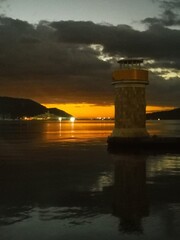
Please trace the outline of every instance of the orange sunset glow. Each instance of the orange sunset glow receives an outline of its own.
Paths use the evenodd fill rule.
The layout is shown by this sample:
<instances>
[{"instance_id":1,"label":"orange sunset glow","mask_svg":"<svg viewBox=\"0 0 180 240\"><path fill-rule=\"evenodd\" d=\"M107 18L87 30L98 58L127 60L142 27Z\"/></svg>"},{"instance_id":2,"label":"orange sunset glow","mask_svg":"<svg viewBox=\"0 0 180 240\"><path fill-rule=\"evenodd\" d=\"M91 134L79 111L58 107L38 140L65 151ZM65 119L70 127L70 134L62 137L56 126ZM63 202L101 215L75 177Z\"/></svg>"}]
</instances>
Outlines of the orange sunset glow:
<instances>
[{"instance_id":1,"label":"orange sunset glow","mask_svg":"<svg viewBox=\"0 0 180 240\"><path fill-rule=\"evenodd\" d=\"M86 104L82 103L84 104L42 104L48 108L57 108L65 111L71 114L77 118L91 118L104 117L108 118L109 117L113 118L114 116L114 105L101 106L92 104ZM152 112L169 110L173 109L173 107L161 106L147 106L146 109L147 112Z\"/></svg>"},{"instance_id":2,"label":"orange sunset glow","mask_svg":"<svg viewBox=\"0 0 180 240\"><path fill-rule=\"evenodd\" d=\"M77 118L88 118L105 117L113 117L114 115L114 106L112 105L106 106L102 106L91 104L86 104L82 103L84 104L42 104L48 108L57 108L65 111Z\"/></svg>"}]
</instances>

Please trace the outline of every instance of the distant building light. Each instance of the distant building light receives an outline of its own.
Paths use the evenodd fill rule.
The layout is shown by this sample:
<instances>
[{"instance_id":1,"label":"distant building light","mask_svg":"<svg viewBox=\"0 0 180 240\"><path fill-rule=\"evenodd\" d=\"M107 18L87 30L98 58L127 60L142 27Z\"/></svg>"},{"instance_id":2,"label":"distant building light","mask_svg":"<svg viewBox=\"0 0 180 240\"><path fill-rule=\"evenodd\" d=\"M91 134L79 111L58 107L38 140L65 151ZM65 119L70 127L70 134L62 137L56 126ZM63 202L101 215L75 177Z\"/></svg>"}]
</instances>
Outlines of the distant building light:
<instances>
[{"instance_id":1,"label":"distant building light","mask_svg":"<svg viewBox=\"0 0 180 240\"><path fill-rule=\"evenodd\" d=\"M75 121L75 117L71 117L70 120L70 122L74 122Z\"/></svg>"},{"instance_id":2,"label":"distant building light","mask_svg":"<svg viewBox=\"0 0 180 240\"><path fill-rule=\"evenodd\" d=\"M62 117L59 117L58 120L61 121L62 121Z\"/></svg>"}]
</instances>

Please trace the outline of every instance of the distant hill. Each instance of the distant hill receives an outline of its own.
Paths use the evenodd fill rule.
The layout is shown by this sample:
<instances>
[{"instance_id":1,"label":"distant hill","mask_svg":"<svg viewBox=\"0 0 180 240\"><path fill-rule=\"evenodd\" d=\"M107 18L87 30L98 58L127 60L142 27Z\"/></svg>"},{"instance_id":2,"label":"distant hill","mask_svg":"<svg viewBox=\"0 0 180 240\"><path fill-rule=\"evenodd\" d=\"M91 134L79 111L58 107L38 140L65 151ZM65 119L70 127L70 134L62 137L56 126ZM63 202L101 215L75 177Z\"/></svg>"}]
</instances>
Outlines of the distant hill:
<instances>
[{"instance_id":1,"label":"distant hill","mask_svg":"<svg viewBox=\"0 0 180 240\"><path fill-rule=\"evenodd\" d=\"M25 117L33 117L38 115L47 113L48 112L52 114L56 115L59 117L64 117L68 118L73 116L62 110L60 110L56 108L47 108L39 103L34 101L30 99L17 98L5 97L0 97L0 119L19 119Z\"/></svg>"},{"instance_id":2,"label":"distant hill","mask_svg":"<svg viewBox=\"0 0 180 240\"><path fill-rule=\"evenodd\" d=\"M149 120L155 120L159 119L164 120L180 120L180 108L178 108L171 110L167 111L155 112L147 114L146 115L146 119Z\"/></svg>"},{"instance_id":3,"label":"distant hill","mask_svg":"<svg viewBox=\"0 0 180 240\"><path fill-rule=\"evenodd\" d=\"M73 116L64 111L57 108L48 108L49 113L52 114L53 114L60 117L71 117Z\"/></svg>"}]
</instances>

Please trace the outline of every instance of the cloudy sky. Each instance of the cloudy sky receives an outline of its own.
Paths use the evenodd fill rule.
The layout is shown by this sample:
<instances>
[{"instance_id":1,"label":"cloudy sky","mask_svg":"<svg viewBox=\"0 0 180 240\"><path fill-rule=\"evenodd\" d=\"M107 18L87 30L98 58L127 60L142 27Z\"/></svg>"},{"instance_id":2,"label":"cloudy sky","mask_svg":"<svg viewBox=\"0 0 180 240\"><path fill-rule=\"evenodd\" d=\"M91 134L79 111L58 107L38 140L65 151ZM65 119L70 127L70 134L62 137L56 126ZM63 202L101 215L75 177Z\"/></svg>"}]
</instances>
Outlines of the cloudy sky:
<instances>
[{"instance_id":1,"label":"cloudy sky","mask_svg":"<svg viewBox=\"0 0 180 240\"><path fill-rule=\"evenodd\" d=\"M145 67L149 68L150 84L147 88L147 99L148 109L158 109L164 107L179 107L180 91L180 0L72 0L0 0L0 96L6 96L30 98L47 106L56 106L77 116L112 116L114 95L111 80L112 71L118 67L117 60L123 57L145 57Z\"/></svg>"}]
</instances>

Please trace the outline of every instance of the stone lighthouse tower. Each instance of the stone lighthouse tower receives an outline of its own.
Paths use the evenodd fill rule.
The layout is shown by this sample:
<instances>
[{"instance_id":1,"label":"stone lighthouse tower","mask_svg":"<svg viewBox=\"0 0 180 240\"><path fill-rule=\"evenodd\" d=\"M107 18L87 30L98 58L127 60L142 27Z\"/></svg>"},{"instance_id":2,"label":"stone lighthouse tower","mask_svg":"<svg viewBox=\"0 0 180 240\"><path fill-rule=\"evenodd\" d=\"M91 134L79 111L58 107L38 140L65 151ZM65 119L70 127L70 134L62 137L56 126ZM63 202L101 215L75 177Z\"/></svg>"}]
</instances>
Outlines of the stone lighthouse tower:
<instances>
[{"instance_id":1,"label":"stone lighthouse tower","mask_svg":"<svg viewBox=\"0 0 180 240\"><path fill-rule=\"evenodd\" d=\"M113 72L112 80L113 79L112 83L115 89L115 126L112 133L111 138L115 137L122 138L143 138L149 136L146 127L146 105L145 88L148 83L148 71L142 68L143 59L136 58L138 59L130 58L124 59L117 61L120 65L120 69Z\"/></svg>"}]
</instances>

